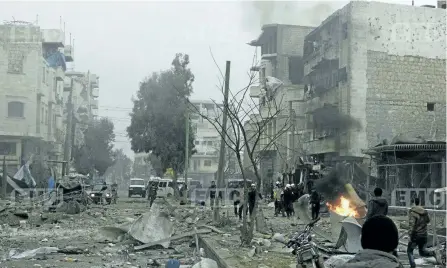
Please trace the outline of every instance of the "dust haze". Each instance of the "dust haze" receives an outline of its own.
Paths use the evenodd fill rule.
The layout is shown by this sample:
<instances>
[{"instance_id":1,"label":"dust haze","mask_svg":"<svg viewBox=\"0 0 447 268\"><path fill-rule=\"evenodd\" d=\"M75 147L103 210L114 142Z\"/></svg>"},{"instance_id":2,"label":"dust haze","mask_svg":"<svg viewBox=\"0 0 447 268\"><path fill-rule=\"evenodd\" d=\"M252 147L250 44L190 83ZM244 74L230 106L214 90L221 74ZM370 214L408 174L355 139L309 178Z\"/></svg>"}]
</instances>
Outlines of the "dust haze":
<instances>
[{"instance_id":1,"label":"dust haze","mask_svg":"<svg viewBox=\"0 0 447 268\"><path fill-rule=\"evenodd\" d=\"M247 1L241 3L244 12L243 23L245 30L252 31L259 31L261 26L267 24L279 23L280 24L289 24L307 26L317 26L325 19L335 11L349 2L331 1Z\"/></svg>"}]
</instances>

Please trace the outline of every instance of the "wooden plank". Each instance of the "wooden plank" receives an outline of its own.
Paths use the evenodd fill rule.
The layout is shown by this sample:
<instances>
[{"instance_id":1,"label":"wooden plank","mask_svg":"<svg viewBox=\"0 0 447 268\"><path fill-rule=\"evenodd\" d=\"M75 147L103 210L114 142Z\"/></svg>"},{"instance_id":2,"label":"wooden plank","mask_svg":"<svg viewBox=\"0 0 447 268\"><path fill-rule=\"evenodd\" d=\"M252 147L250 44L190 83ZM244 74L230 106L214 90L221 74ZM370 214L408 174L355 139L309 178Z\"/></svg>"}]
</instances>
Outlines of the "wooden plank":
<instances>
[{"instance_id":1,"label":"wooden plank","mask_svg":"<svg viewBox=\"0 0 447 268\"><path fill-rule=\"evenodd\" d=\"M134 247L135 250L139 250L148 248L162 243L174 240L177 240L186 237L193 236L196 234L203 234L210 233L213 231L210 229L202 229L204 230L193 231L178 235L167 238L149 243Z\"/></svg>"}]
</instances>

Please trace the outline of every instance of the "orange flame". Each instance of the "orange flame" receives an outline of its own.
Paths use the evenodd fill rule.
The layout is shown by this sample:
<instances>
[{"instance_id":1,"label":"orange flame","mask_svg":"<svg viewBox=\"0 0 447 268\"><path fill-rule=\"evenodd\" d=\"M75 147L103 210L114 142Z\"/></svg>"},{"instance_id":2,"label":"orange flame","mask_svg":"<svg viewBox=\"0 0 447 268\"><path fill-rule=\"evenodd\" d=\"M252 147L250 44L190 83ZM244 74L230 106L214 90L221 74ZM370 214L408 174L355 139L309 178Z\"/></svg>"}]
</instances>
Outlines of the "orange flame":
<instances>
[{"instance_id":1,"label":"orange flame","mask_svg":"<svg viewBox=\"0 0 447 268\"><path fill-rule=\"evenodd\" d=\"M327 203L326 204L329 210L330 210L341 216L349 217L353 217L357 218L359 215L356 208L351 202L351 201L343 196L341 196L338 201L337 204L333 204Z\"/></svg>"}]
</instances>

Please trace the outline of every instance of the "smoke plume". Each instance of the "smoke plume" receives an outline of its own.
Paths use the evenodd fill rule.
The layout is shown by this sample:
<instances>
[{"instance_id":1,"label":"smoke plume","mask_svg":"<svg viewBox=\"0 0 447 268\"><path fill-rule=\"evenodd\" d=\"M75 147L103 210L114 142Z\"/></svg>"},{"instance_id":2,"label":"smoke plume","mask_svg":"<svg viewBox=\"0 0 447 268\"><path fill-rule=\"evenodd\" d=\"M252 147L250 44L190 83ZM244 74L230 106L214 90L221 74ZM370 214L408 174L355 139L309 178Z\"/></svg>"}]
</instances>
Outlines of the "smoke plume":
<instances>
[{"instance_id":1,"label":"smoke plume","mask_svg":"<svg viewBox=\"0 0 447 268\"><path fill-rule=\"evenodd\" d=\"M243 24L248 30L258 31L262 25L275 23L308 26L317 26L332 13L346 4L348 2L330 1L320 1L315 1L245 1L241 3L244 11Z\"/></svg>"},{"instance_id":2,"label":"smoke plume","mask_svg":"<svg viewBox=\"0 0 447 268\"><path fill-rule=\"evenodd\" d=\"M327 175L323 176L323 178L316 180L315 184L315 188L317 192L324 196L327 201L333 201L339 198L340 195L345 193L345 184L350 182L347 179L347 174L346 172L348 168L347 164L338 163L335 168L330 171Z\"/></svg>"}]
</instances>

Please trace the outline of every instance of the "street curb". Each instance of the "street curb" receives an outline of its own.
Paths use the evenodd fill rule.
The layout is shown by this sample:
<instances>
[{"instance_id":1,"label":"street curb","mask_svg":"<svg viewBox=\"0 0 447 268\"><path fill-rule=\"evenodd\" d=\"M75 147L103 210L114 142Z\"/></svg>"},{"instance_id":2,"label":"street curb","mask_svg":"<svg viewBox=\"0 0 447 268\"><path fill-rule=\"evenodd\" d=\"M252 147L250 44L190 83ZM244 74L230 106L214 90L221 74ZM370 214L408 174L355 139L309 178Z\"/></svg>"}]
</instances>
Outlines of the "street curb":
<instances>
[{"instance_id":1,"label":"street curb","mask_svg":"<svg viewBox=\"0 0 447 268\"><path fill-rule=\"evenodd\" d=\"M241 267L239 263L236 260L232 259L232 255L229 253L224 251L218 252L219 245L212 239L205 236L207 235L200 235L199 233L198 237L199 243L199 247L204 249L206 257L215 260L219 268L234 268ZM163 200L165 204L169 207L169 210L173 209L175 206L165 198Z\"/></svg>"}]
</instances>

